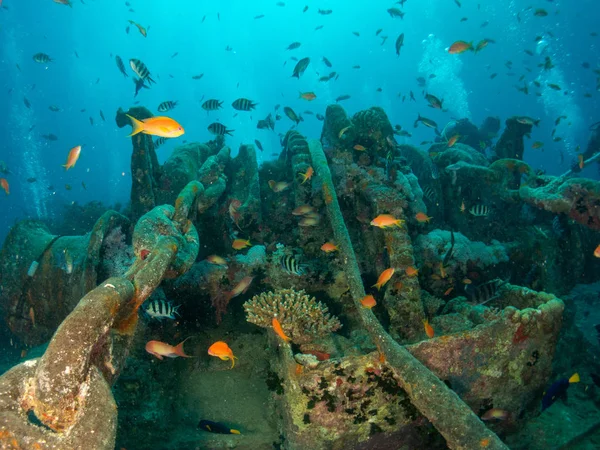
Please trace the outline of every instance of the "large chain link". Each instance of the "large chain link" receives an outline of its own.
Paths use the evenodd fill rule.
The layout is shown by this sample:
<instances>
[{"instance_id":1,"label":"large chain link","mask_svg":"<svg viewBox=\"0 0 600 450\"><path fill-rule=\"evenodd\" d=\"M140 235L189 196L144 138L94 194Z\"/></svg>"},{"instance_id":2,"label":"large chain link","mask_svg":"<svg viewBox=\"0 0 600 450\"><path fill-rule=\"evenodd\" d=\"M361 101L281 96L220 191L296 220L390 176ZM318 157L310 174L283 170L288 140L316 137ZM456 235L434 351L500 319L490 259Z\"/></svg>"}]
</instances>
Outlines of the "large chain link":
<instances>
[{"instance_id":1,"label":"large chain link","mask_svg":"<svg viewBox=\"0 0 600 450\"><path fill-rule=\"evenodd\" d=\"M165 278L174 278L188 271L199 252L199 236L189 217L196 212L195 203L204 190L201 183L191 182L182 190L174 206L165 205L154 208L140 219L134 228L133 243L136 259L124 276L111 278L86 295L60 326L42 357L19 365L0 378L0 449L113 449L116 430L116 407L110 389L124 361L137 321L139 308ZM36 418L32 421L28 416L32 414Z\"/></svg>"}]
</instances>

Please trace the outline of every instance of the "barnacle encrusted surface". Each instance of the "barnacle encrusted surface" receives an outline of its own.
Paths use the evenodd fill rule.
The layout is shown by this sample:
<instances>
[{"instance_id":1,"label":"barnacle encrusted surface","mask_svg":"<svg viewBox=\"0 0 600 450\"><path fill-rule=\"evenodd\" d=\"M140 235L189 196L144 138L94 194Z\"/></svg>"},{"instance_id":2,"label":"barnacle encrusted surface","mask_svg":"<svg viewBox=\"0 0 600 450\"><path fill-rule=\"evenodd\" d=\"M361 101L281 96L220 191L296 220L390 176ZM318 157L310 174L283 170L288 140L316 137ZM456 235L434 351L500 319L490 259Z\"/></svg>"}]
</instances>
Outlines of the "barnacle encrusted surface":
<instances>
[{"instance_id":1,"label":"barnacle encrusted surface","mask_svg":"<svg viewBox=\"0 0 600 450\"><path fill-rule=\"evenodd\" d=\"M257 295L243 305L246 312L248 321L264 328L272 328L273 318L277 318L284 332L296 344L308 343L335 331L341 327L341 323L336 317L329 314L327 307L313 297L308 296L304 290L296 291L292 289L282 289Z\"/></svg>"}]
</instances>

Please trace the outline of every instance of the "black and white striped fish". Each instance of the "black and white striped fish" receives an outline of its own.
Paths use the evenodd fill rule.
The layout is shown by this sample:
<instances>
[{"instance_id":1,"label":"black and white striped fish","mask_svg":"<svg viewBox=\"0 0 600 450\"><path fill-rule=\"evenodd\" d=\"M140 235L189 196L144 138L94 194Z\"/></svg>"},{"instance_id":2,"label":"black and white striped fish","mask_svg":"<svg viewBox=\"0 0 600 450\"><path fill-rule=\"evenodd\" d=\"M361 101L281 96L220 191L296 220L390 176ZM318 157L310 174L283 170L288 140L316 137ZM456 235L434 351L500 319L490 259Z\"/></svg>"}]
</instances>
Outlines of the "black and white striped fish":
<instances>
[{"instance_id":1,"label":"black and white striped fish","mask_svg":"<svg viewBox=\"0 0 600 450\"><path fill-rule=\"evenodd\" d=\"M488 216L490 212L489 208L485 205L474 205L469 209L469 213L477 217L484 217Z\"/></svg>"},{"instance_id":2,"label":"black and white striped fish","mask_svg":"<svg viewBox=\"0 0 600 450\"><path fill-rule=\"evenodd\" d=\"M482 305L487 303L497 298L499 289L505 284L505 281L498 279L496 279L489 282L480 285L476 287L472 285L467 285L465 289L467 296L471 302L477 305Z\"/></svg>"},{"instance_id":3,"label":"black and white striped fish","mask_svg":"<svg viewBox=\"0 0 600 450\"><path fill-rule=\"evenodd\" d=\"M128 77L123 61L120 56L116 55L115 57L115 61L118 68L122 74L126 77Z\"/></svg>"},{"instance_id":4,"label":"black and white striped fish","mask_svg":"<svg viewBox=\"0 0 600 450\"><path fill-rule=\"evenodd\" d=\"M218 136L222 136L226 134L231 135L234 130L228 130L226 126L218 122L216 122L211 124L207 127L209 131L213 134Z\"/></svg>"},{"instance_id":5,"label":"black and white striped fish","mask_svg":"<svg viewBox=\"0 0 600 450\"><path fill-rule=\"evenodd\" d=\"M133 71L145 82L152 83L156 83L151 77L150 72L146 65L141 61L137 59L130 59L130 65Z\"/></svg>"},{"instance_id":6,"label":"black and white striped fish","mask_svg":"<svg viewBox=\"0 0 600 450\"><path fill-rule=\"evenodd\" d=\"M163 137L158 137L153 143L155 149L157 149L161 146L166 142L167 138Z\"/></svg>"},{"instance_id":7,"label":"black and white striped fish","mask_svg":"<svg viewBox=\"0 0 600 450\"><path fill-rule=\"evenodd\" d=\"M298 276L304 275L305 271L303 267L299 263L295 256L291 255L284 255L281 259L281 266L286 273Z\"/></svg>"},{"instance_id":8,"label":"black and white striped fish","mask_svg":"<svg viewBox=\"0 0 600 450\"><path fill-rule=\"evenodd\" d=\"M44 64L50 62L54 61L53 60L50 56L44 53L35 53L37 54L33 55L33 59L35 62Z\"/></svg>"},{"instance_id":9,"label":"black and white striped fish","mask_svg":"<svg viewBox=\"0 0 600 450\"><path fill-rule=\"evenodd\" d=\"M563 237L565 233L565 229L564 225L561 221L561 216L556 215L558 216L555 216L552 222L552 229L556 237L561 238Z\"/></svg>"},{"instance_id":10,"label":"black and white striped fish","mask_svg":"<svg viewBox=\"0 0 600 450\"><path fill-rule=\"evenodd\" d=\"M144 88L148 89L148 85L147 87L144 83L144 80L140 78L134 78L132 79L135 85L135 93L134 97L137 97L137 95L142 88Z\"/></svg>"},{"instance_id":11,"label":"black and white striped fish","mask_svg":"<svg viewBox=\"0 0 600 450\"><path fill-rule=\"evenodd\" d=\"M242 111L250 111L254 109L255 108L257 104L252 102L251 100L244 98L239 98L232 103L232 107L237 110Z\"/></svg>"},{"instance_id":12,"label":"black and white striped fish","mask_svg":"<svg viewBox=\"0 0 600 450\"><path fill-rule=\"evenodd\" d=\"M220 109L222 106L223 102L216 99L209 99L204 102L201 106L204 110L209 111L214 111Z\"/></svg>"},{"instance_id":13,"label":"black and white striped fish","mask_svg":"<svg viewBox=\"0 0 600 450\"><path fill-rule=\"evenodd\" d=\"M424 186L423 191L424 195L429 201L434 202L437 200L437 194L435 190L430 186Z\"/></svg>"},{"instance_id":14,"label":"black and white striped fish","mask_svg":"<svg viewBox=\"0 0 600 450\"><path fill-rule=\"evenodd\" d=\"M154 319L161 320L168 318L169 319L176 319L175 314L180 315L178 311L180 305L174 306L171 302L155 299L147 302L144 308L145 313L150 317Z\"/></svg>"},{"instance_id":15,"label":"black and white striped fish","mask_svg":"<svg viewBox=\"0 0 600 450\"><path fill-rule=\"evenodd\" d=\"M175 101L166 101L159 104L158 109L159 112L165 112L169 111L173 109L177 106L177 102Z\"/></svg>"}]
</instances>

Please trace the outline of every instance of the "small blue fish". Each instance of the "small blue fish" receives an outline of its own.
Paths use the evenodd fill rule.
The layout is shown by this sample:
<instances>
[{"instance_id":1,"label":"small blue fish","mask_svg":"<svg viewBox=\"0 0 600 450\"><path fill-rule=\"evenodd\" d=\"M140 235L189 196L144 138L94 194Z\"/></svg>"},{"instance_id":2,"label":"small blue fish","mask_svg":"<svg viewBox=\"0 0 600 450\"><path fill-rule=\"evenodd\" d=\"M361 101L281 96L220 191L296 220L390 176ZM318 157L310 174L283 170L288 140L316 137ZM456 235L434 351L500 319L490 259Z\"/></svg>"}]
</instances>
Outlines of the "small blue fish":
<instances>
[{"instance_id":1,"label":"small blue fish","mask_svg":"<svg viewBox=\"0 0 600 450\"><path fill-rule=\"evenodd\" d=\"M225 425L221 423L207 420L201 420L198 425L198 428L214 433L221 434L241 434L239 430L231 429Z\"/></svg>"},{"instance_id":2,"label":"small blue fish","mask_svg":"<svg viewBox=\"0 0 600 450\"><path fill-rule=\"evenodd\" d=\"M578 373L576 373L569 378L564 378L560 379L553 383L550 387L544 394L542 401L542 411L548 408L559 398L566 398L568 387L569 389L570 384L579 382L580 378Z\"/></svg>"}]
</instances>

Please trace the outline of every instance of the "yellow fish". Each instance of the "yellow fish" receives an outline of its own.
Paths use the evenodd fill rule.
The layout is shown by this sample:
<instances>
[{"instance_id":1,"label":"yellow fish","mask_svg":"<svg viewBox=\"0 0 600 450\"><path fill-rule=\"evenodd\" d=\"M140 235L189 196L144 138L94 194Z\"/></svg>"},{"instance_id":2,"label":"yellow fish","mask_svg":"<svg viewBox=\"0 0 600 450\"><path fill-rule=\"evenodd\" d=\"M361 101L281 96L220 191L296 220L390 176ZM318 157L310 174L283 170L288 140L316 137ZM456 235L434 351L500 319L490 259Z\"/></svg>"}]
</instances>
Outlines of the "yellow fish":
<instances>
[{"instance_id":1,"label":"yellow fish","mask_svg":"<svg viewBox=\"0 0 600 450\"><path fill-rule=\"evenodd\" d=\"M347 126L340 130L340 131L338 135L338 139L339 137L341 139L345 133L350 127L351 129L351 126Z\"/></svg>"},{"instance_id":2,"label":"yellow fish","mask_svg":"<svg viewBox=\"0 0 600 450\"><path fill-rule=\"evenodd\" d=\"M127 21L131 24L136 26L141 34L145 37L147 37L147 32L145 28L137 23L131 20Z\"/></svg>"},{"instance_id":3,"label":"yellow fish","mask_svg":"<svg viewBox=\"0 0 600 450\"><path fill-rule=\"evenodd\" d=\"M221 341L217 341L209 347L208 351L208 355L217 357L224 361L231 360L232 364L231 368L234 368L235 363L235 359L238 359L233 354L231 349L225 342Z\"/></svg>"},{"instance_id":4,"label":"yellow fish","mask_svg":"<svg viewBox=\"0 0 600 450\"><path fill-rule=\"evenodd\" d=\"M181 125L171 118L158 116L145 119L140 121L129 115L126 116L131 120L132 132L128 137L140 133L168 138L174 138L183 135L185 131Z\"/></svg>"},{"instance_id":5,"label":"yellow fish","mask_svg":"<svg viewBox=\"0 0 600 450\"><path fill-rule=\"evenodd\" d=\"M81 146L77 146L73 148L69 152L66 164L62 166L67 170L75 166L76 163L80 155L81 150Z\"/></svg>"},{"instance_id":6,"label":"yellow fish","mask_svg":"<svg viewBox=\"0 0 600 450\"><path fill-rule=\"evenodd\" d=\"M292 340L285 333L280 323L277 318L274 317L272 320L272 325L274 330L279 337L286 342L290 342Z\"/></svg>"}]
</instances>

